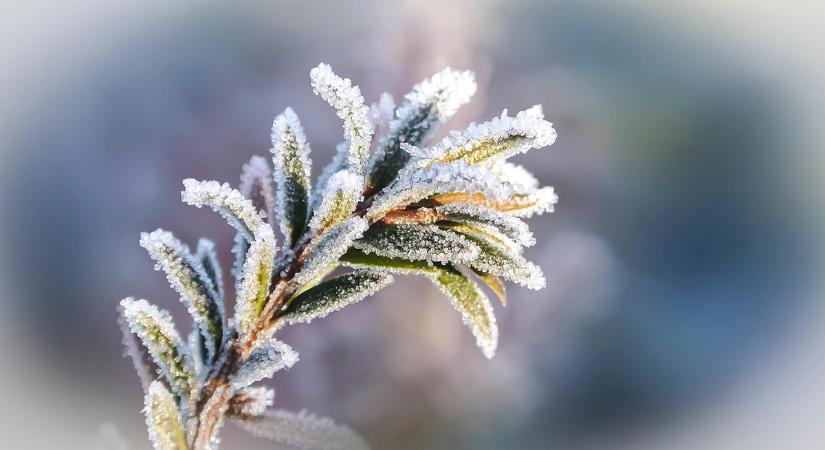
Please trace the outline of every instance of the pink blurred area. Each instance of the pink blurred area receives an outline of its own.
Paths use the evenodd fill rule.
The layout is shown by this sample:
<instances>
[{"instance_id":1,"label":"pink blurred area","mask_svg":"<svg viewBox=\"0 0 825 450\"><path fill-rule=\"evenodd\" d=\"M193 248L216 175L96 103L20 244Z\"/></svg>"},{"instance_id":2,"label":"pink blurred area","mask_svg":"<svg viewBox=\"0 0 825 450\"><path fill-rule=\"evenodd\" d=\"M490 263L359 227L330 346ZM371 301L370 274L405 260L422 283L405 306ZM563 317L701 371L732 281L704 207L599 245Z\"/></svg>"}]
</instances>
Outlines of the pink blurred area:
<instances>
[{"instance_id":1,"label":"pink blurred area","mask_svg":"<svg viewBox=\"0 0 825 450\"><path fill-rule=\"evenodd\" d=\"M138 232L164 227L193 245L201 235L216 240L227 278L233 233L218 216L180 204L180 179L191 177L237 183L241 165L253 155L267 155L271 119L289 105L301 116L313 149L314 175L328 162L343 130L333 111L310 91L308 70L323 60L361 86L368 102L387 90L398 99L418 80L448 65L476 71L480 91L443 131L541 103L560 135L557 144L518 159L560 194L556 213L530 220L539 243L525 253L545 270L549 286L540 292L509 286L509 304L495 307L502 335L496 357L484 359L454 309L425 279L403 278L376 296L320 321L287 329L279 336L300 352L300 363L271 381L279 408L313 411L353 426L377 449L820 449L825 441L825 333L821 283L825 64L822 59L825 10L815 1L772 5L736 0L724 2L402 1L361 0L347 4L311 2L76 2L12 2L0 6L0 233L0 395L7 401L0 414L0 446L11 449L102 448L102 436L120 435L131 450L149 448L143 423L141 387L121 349L114 307L125 296L145 297L176 314L181 328L190 326L183 308L137 243ZM224 448L281 448L228 425L224 428Z\"/></svg>"}]
</instances>

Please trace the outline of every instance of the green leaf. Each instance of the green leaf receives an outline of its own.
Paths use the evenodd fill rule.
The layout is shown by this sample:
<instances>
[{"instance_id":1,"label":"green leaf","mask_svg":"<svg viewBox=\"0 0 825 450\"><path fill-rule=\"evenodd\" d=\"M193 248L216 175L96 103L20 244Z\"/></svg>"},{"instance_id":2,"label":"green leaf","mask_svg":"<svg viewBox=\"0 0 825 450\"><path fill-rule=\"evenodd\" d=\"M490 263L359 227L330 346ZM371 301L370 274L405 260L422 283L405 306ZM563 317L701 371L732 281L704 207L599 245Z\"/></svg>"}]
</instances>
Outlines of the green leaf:
<instances>
[{"instance_id":1,"label":"green leaf","mask_svg":"<svg viewBox=\"0 0 825 450\"><path fill-rule=\"evenodd\" d=\"M202 265L189 251L188 247L175 238L171 233L159 229L149 233L141 233L140 245L146 249L150 256L156 263L156 269L164 271L171 286L180 294L181 298L205 339L205 344L208 351L207 359L211 361L221 344L223 336L223 318L224 314L222 299L218 294L212 280Z\"/></svg>"},{"instance_id":2,"label":"green leaf","mask_svg":"<svg viewBox=\"0 0 825 450\"><path fill-rule=\"evenodd\" d=\"M290 300L280 314L288 324L302 323L308 323L317 318L322 318L351 304L358 302L375 293L392 282L393 278L388 273L371 270L357 270L326 281L307 290Z\"/></svg>"},{"instance_id":3,"label":"green leaf","mask_svg":"<svg viewBox=\"0 0 825 450\"><path fill-rule=\"evenodd\" d=\"M297 115L288 107L284 112L275 118L272 129L272 151L274 169L273 173L278 189L276 199L275 213L279 220L280 229L288 241L290 247L296 244L305 228L308 216L310 193L310 177L311 163L309 159L310 148Z\"/></svg>"},{"instance_id":4,"label":"green leaf","mask_svg":"<svg viewBox=\"0 0 825 450\"><path fill-rule=\"evenodd\" d=\"M272 230L267 224L263 224L256 234L257 238L252 243L247 253L244 261L242 278L237 295L235 309L235 318L238 328L242 332L246 332L254 325L261 314L268 299L274 263L275 251L275 243Z\"/></svg>"},{"instance_id":5,"label":"green leaf","mask_svg":"<svg viewBox=\"0 0 825 450\"><path fill-rule=\"evenodd\" d=\"M498 339L498 330L492 308L488 298L475 283L452 266L441 266L437 273L429 275L431 279L451 301L454 307L461 313L464 323L469 327L476 339L477 344L485 356L490 358L494 355Z\"/></svg>"},{"instance_id":6,"label":"green leaf","mask_svg":"<svg viewBox=\"0 0 825 450\"><path fill-rule=\"evenodd\" d=\"M497 297L502 305L506 307L507 299L506 287L499 277L478 270L472 269L476 276L490 288Z\"/></svg>"},{"instance_id":7,"label":"green leaf","mask_svg":"<svg viewBox=\"0 0 825 450\"><path fill-rule=\"evenodd\" d=\"M528 261L515 250L492 240L483 238L481 234L477 233L472 234L464 232L462 234L477 245L481 250L479 256L468 263L471 268L494 275L516 283L528 288L537 290L542 288L547 284L540 267Z\"/></svg>"},{"instance_id":8,"label":"green leaf","mask_svg":"<svg viewBox=\"0 0 825 450\"><path fill-rule=\"evenodd\" d=\"M192 360L187 348L176 331L169 313L154 306L142 299L138 300L128 298L121 301L121 311L132 333L136 335L152 357L159 370L176 394L191 398L196 390L196 385Z\"/></svg>"},{"instance_id":9,"label":"green leaf","mask_svg":"<svg viewBox=\"0 0 825 450\"><path fill-rule=\"evenodd\" d=\"M385 225L375 224L353 245L364 252L389 257L416 260L447 262L468 262L479 256L479 250L476 245L459 234L431 225L401 224L397 225Z\"/></svg>"},{"instance_id":10,"label":"green leaf","mask_svg":"<svg viewBox=\"0 0 825 450\"><path fill-rule=\"evenodd\" d=\"M145 407L146 423L151 441L155 450L187 450L186 433L173 396L160 381L153 381L150 386L145 398Z\"/></svg>"},{"instance_id":11,"label":"green leaf","mask_svg":"<svg viewBox=\"0 0 825 450\"><path fill-rule=\"evenodd\" d=\"M361 250L355 248L351 248L340 258L340 262L348 267L359 268L375 268L398 274L424 274L437 272L438 268L434 265L429 264L425 261L415 260L415 261L399 258L394 258L371 254L366 253Z\"/></svg>"}]
</instances>

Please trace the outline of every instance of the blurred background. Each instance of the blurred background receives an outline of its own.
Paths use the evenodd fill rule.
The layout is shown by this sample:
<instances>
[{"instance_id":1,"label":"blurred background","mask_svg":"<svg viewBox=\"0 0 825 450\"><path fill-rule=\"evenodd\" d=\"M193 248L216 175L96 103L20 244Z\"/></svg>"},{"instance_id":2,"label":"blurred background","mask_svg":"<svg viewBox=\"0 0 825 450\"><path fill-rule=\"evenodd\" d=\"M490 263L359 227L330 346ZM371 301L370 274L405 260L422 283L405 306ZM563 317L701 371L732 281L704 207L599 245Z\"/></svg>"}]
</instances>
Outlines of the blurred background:
<instances>
[{"instance_id":1,"label":"blurred background","mask_svg":"<svg viewBox=\"0 0 825 450\"><path fill-rule=\"evenodd\" d=\"M182 177L238 182L241 165L253 155L267 155L271 118L290 105L301 117L312 145L316 175L329 159L342 131L334 112L310 91L308 70L323 60L360 85L369 103L385 90L400 98L418 80L448 65L477 71L480 92L445 130L540 103L560 134L556 145L518 158L561 196L557 212L530 221L539 243L526 254L544 268L549 287L537 292L511 286L508 307L495 306L502 334L496 358L486 361L448 302L422 279L402 279L379 295L309 326L295 326L280 335L301 354L300 364L275 378L276 406L330 416L355 428L377 449L822 449L825 444L825 315L822 280L825 54L825 10L819 2L695 1L360 1L351 3L277 2L3 2L0 14L0 386L3 448L95 448L98 432L116 427L131 449L149 449L143 422L141 389L129 361L123 358L114 307L121 298L136 294L171 310L189 327L176 296L137 243L138 233L163 226L193 245L201 235L216 239L225 269L231 265L232 232L218 216L179 203ZM282 448L225 426L224 449Z\"/></svg>"}]
</instances>

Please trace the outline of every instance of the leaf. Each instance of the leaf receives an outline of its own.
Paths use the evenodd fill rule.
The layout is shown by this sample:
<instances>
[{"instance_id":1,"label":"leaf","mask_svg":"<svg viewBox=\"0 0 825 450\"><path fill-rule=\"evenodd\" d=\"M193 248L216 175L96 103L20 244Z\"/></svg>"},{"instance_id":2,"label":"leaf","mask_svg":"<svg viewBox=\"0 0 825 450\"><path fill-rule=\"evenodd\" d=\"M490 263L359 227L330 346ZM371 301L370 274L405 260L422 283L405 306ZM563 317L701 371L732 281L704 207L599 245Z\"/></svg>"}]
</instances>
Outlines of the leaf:
<instances>
[{"instance_id":1,"label":"leaf","mask_svg":"<svg viewBox=\"0 0 825 450\"><path fill-rule=\"evenodd\" d=\"M147 392L150 384L160 372L160 368L156 365L152 357L147 348L143 345L138 336L131 331L129 324L125 317L123 304L117 307L118 313L118 324L122 333L122 343L124 346L124 357L128 356L131 360L140 380L144 393Z\"/></svg>"},{"instance_id":2,"label":"leaf","mask_svg":"<svg viewBox=\"0 0 825 450\"><path fill-rule=\"evenodd\" d=\"M540 148L551 145L556 140L556 133L551 123L545 120L539 104L512 117L508 116L505 109L501 116L480 125L473 123L463 132L453 132L436 145L416 152L414 164L420 167L426 167L434 163L442 163L463 160L471 164L486 163L502 161L516 154L525 152L534 148Z\"/></svg>"},{"instance_id":3,"label":"leaf","mask_svg":"<svg viewBox=\"0 0 825 450\"><path fill-rule=\"evenodd\" d=\"M243 280L244 270L244 265L247 253L250 248L250 243L241 232L237 232L234 237L234 244L231 251L235 257L231 271L234 281L235 292L239 291Z\"/></svg>"},{"instance_id":4,"label":"leaf","mask_svg":"<svg viewBox=\"0 0 825 450\"><path fill-rule=\"evenodd\" d=\"M310 76L314 93L319 96L336 109L337 114L344 122L344 136L348 143L347 148L345 168L358 175L364 175L365 168L370 149L373 132L369 117L369 109L365 104L359 88L353 85L349 79L339 77L334 73L329 65L321 63L310 71Z\"/></svg>"},{"instance_id":5,"label":"leaf","mask_svg":"<svg viewBox=\"0 0 825 450\"><path fill-rule=\"evenodd\" d=\"M202 238L199 239L195 255L195 260L201 264L204 270L211 281L217 293L219 299L224 299L223 273L217 255L214 242L208 239Z\"/></svg>"},{"instance_id":6,"label":"leaf","mask_svg":"<svg viewBox=\"0 0 825 450\"><path fill-rule=\"evenodd\" d=\"M158 381L153 381L150 386L145 398L145 407L146 423L151 441L155 450L187 450L186 434L174 399L168 390Z\"/></svg>"},{"instance_id":7,"label":"leaf","mask_svg":"<svg viewBox=\"0 0 825 450\"><path fill-rule=\"evenodd\" d=\"M281 410L269 410L261 418L238 421L237 424L243 429L258 437L268 438L277 442L308 450L369 450L368 446L364 440L348 427L337 424L330 419L312 415L304 411L297 413Z\"/></svg>"},{"instance_id":8,"label":"leaf","mask_svg":"<svg viewBox=\"0 0 825 450\"><path fill-rule=\"evenodd\" d=\"M239 331L245 332L251 329L258 319L267 301L271 282L276 248L272 230L267 224L262 224L256 233L257 238L251 243L244 262L243 268L242 279L237 295L235 309L235 318Z\"/></svg>"},{"instance_id":9,"label":"leaf","mask_svg":"<svg viewBox=\"0 0 825 450\"><path fill-rule=\"evenodd\" d=\"M238 190L245 197L251 200L252 204L258 211L262 211L271 225L273 221L273 213L275 209L275 198L273 186L273 172L270 168L265 158L255 155L250 158L249 162L243 165Z\"/></svg>"},{"instance_id":10,"label":"leaf","mask_svg":"<svg viewBox=\"0 0 825 450\"><path fill-rule=\"evenodd\" d=\"M150 233L141 233L140 245L147 250L150 256L156 263L155 269L164 271L172 288L179 293L190 314L206 339L205 344L208 351L207 359L211 361L221 344L223 336L223 320L224 314L222 301L217 292L211 279L200 262L190 253L188 248L167 231L158 229Z\"/></svg>"},{"instance_id":11,"label":"leaf","mask_svg":"<svg viewBox=\"0 0 825 450\"><path fill-rule=\"evenodd\" d=\"M411 157L401 146L402 142L418 146L433 134L439 124L444 123L461 106L469 101L476 91L476 85L473 72L467 71L458 71L448 68L414 86L396 111L396 119L390 122L388 135L380 140L370 164L369 183L371 187L371 193L376 193L392 183Z\"/></svg>"},{"instance_id":12,"label":"leaf","mask_svg":"<svg viewBox=\"0 0 825 450\"><path fill-rule=\"evenodd\" d=\"M545 287L546 281L540 268L513 250L505 246L497 244L488 239L484 239L478 235L471 235L467 233L461 233L481 248L480 256L468 263L471 268L495 275L528 288L536 290Z\"/></svg>"},{"instance_id":13,"label":"leaf","mask_svg":"<svg viewBox=\"0 0 825 450\"><path fill-rule=\"evenodd\" d=\"M278 187L275 210L277 214L281 230L288 242L290 247L295 245L303 232L307 223L310 195L310 180L311 162L309 158L310 148L297 115L288 107L284 112L275 118L272 128L272 153L274 169L274 178Z\"/></svg>"},{"instance_id":14,"label":"leaf","mask_svg":"<svg viewBox=\"0 0 825 450\"><path fill-rule=\"evenodd\" d=\"M227 411L227 416L238 419L247 419L263 415L267 408L273 405L275 392L271 389L264 387L247 387L237 391L229 402L229 407Z\"/></svg>"},{"instance_id":15,"label":"leaf","mask_svg":"<svg viewBox=\"0 0 825 450\"><path fill-rule=\"evenodd\" d=\"M473 271L477 277L489 287L492 292L496 295L503 306L506 306L507 302L507 298L506 287L500 278L496 276L480 271L473 269Z\"/></svg>"},{"instance_id":16,"label":"leaf","mask_svg":"<svg viewBox=\"0 0 825 450\"><path fill-rule=\"evenodd\" d=\"M514 216L489 208L482 206L459 204L447 204L435 208L436 213L445 220L455 221L455 222L492 227L519 244L523 246L531 246L535 244L535 239L527 224Z\"/></svg>"},{"instance_id":17,"label":"leaf","mask_svg":"<svg viewBox=\"0 0 825 450\"><path fill-rule=\"evenodd\" d=\"M142 299L138 300L127 298L120 303L123 316L128 324L130 329L140 340L152 357L154 362L160 370L159 373L165 378L176 394L191 397L195 391L194 372L190 354L174 327L171 317L168 312L161 310Z\"/></svg>"},{"instance_id":18,"label":"leaf","mask_svg":"<svg viewBox=\"0 0 825 450\"><path fill-rule=\"evenodd\" d=\"M314 211L308 228L316 233L332 226L340 224L354 212L359 201L361 201L364 181L362 177L346 170L342 170L335 173L329 180L325 187L324 192L319 204Z\"/></svg>"},{"instance_id":19,"label":"leaf","mask_svg":"<svg viewBox=\"0 0 825 450\"><path fill-rule=\"evenodd\" d=\"M485 207L508 213L516 217L526 218L554 211L554 206L558 199L552 187L544 187L528 194L514 194L507 198L495 198L479 192L468 193L464 192L447 191L432 196L431 200L441 204L459 203Z\"/></svg>"},{"instance_id":20,"label":"leaf","mask_svg":"<svg viewBox=\"0 0 825 450\"><path fill-rule=\"evenodd\" d=\"M218 212L226 219L228 223L244 235L244 238L251 242L255 238L254 234L256 230L260 230L265 223L250 199L245 198L238 190L231 188L227 183L221 184L216 181L200 181L192 179L184 179L184 190L181 195L183 202L199 208L205 205Z\"/></svg>"},{"instance_id":21,"label":"leaf","mask_svg":"<svg viewBox=\"0 0 825 450\"><path fill-rule=\"evenodd\" d=\"M353 246L365 252L394 258L446 262L466 262L476 258L479 254L478 247L460 235L436 226L408 224L390 225L383 225L375 224Z\"/></svg>"},{"instance_id":22,"label":"leaf","mask_svg":"<svg viewBox=\"0 0 825 450\"><path fill-rule=\"evenodd\" d=\"M293 279L293 284L297 287L301 287L314 280L327 271L329 266L335 264L356 239L360 238L369 225L365 219L358 217L352 217L337 226L333 227L308 248L308 255L301 269Z\"/></svg>"},{"instance_id":23,"label":"leaf","mask_svg":"<svg viewBox=\"0 0 825 450\"><path fill-rule=\"evenodd\" d=\"M258 346L250 355L244 363L231 378L230 382L233 388L237 390L248 386L253 383L270 377L276 372L285 368L290 368L294 363L298 361L298 354L291 347L284 343L275 339L269 339Z\"/></svg>"},{"instance_id":24,"label":"leaf","mask_svg":"<svg viewBox=\"0 0 825 450\"><path fill-rule=\"evenodd\" d=\"M425 261L386 257L374 254L368 254L355 248L351 248L340 258L340 262L348 267L357 268L375 268L397 274L419 274L434 273L438 270L437 266L430 264Z\"/></svg>"},{"instance_id":25,"label":"leaf","mask_svg":"<svg viewBox=\"0 0 825 450\"><path fill-rule=\"evenodd\" d=\"M498 330L492 308L486 296L474 282L457 270L450 266L442 266L438 273L430 275L431 279L451 301L453 305L462 315L464 323L469 327L476 339L477 344L487 358L492 358L497 347L498 335Z\"/></svg>"},{"instance_id":26,"label":"leaf","mask_svg":"<svg viewBox=\"0 0 825 450\"><path fill-rule=\"evenodd\" d=\"M317 318L322 318L349 305L360 301L367 297L372 295L393 281L392 275L372 270L357 270L324 282L298 295L288 303L280 314L285 321L290 324L301 323L308 323Z\"/></svg>"}]
</instances>

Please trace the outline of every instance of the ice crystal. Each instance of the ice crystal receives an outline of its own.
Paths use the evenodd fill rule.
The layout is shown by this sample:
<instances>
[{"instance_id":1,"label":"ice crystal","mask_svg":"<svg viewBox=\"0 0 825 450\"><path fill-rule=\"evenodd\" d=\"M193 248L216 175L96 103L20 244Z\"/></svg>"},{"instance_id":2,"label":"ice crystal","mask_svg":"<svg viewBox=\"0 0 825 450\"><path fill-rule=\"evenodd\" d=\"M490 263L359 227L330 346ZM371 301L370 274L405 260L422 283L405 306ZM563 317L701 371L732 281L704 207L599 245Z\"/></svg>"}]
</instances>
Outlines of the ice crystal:
<instances>
[{"instance_id":1,"label":"ice crystal","mask_svg":"<svg viewBox=\"0 0 825 450\"><path fill-rule=\"evenodd\" d=\"M340 276L315 286L299 295L289 302L282 313L286 322L290 324L301 323L308 323L317 318L322 318L349 305L360 301L367 297L372 295L393 281L392 275L372 270L357 270Z\"/></svg>"},{"instance_id":2,"label":"ice crystal","mask_svg":"<svg viewBox=\"0 0 825 450\"><path fill-rule=\"evenodd\" d=\"M183 343L178 333L175 329L169 313L150 304L145 299L135 300L131 298L125 298L120 304L123 316L129 325L131 332L137 336L148 351L157 367L176 393L182 395L191 395L195 389L192 362L187 348Z\"/></svg>"},{"instance_id":3,"label":"ice crystal","mask_svg":"<svg viewBox=\"0 0 825 450\"><path fill-rule=\"evenodd\" d=\"M405 259L446 262L469 262L479 255L480 249L476 245L460 235L434 226L420 225L396 225L392 226L373 226L353 246L365 252L389 257Z\"/></svg>"},{"instance_id":4,"label":"ice crystal","mask_svg":"<svg viewBox=\"0 0 825 450\"><path fill-rule=\"evenodd\" d=\"M222 299L218 294L211 279L201 263L192 256L187 246L178 241L170 232L158 229L150 233L141 233L140 245L146 249L150 256L156 263L156 269L165 272L170 285L178 292L201 332L206 338L205 342L208 352L208 360L213 358L222 340L223 320L224 315Z\"/></svg>"},{"instance_id":5,"label":"ice crystal","mask_svg":"<svg viewBox=\"0 0 825 450\"><path fill-rule=\"evenodd\" d=\"M238 422L241 428L256 436L270 439L285 444L308 450L368 450L369 448L363 439L346 426L340 425L328 418L319 417L308 413L304 411L297 413L281 410L270 410L261 418Z\"/></svg>"},{"instance_id":6,"label":"ice crystal","mask_svg":"<svg viewBox=\"0 0 825 450\"><path fill-rule=\"evenodd\" d=\"M245 259L242 278L236 300L235 319L239 330L248 331L258 318L268 297L274 263L275 249L275 242L271 227L262 223L256 233L257 237L250 246Z\"/></svg>"},{"instance_id":7,"label":"ice crystal","mask_svg":"<svg viewBox=\"0 0 825 450\"><path fill-rule=\"evenodd\" d=\"M170 392L158 381L153 381L150 386L145 399L145 407L146 423L150 438L155 450L188 450L186 433L175 401Z\"/></svg>"},{"instance_id":8,"label":"ice crystal","mask_svg":"<svg viewBox=\"0 0 825 450\"><path fill-rule=\"evenodd\" d=\"M307 219L310 197L310 179L311 163L309 159L310 148L297 115L288 107L284 112L275 118L272 128L272 153L274 169L274 176L278 189L276 200L276 214L283 234L290 245L294 245L304 230Z\"/></svg>"},{"instance_id":9,"label":"ice crystal","mask_svg":"<svg viewBox=\"0 0 825 450\"><path fill-rule=\"evenodd\" d=\"M392 182L409 159L409 154L400 147L402 143L418 145L431 136L439 124L444 122L455 113L457 109L469 101L476 91L476 85L472 71L456 71L450 67L415 85L396 111L396 118L390 122L387 134L381 139L371 160L369 181L376 193Z\"/></svg>"},{"instance_id":10,"label":"ice crystal","mask_svg":"<svg viewBox=\"0 0 825 450\"><path fill-rule=\"evenodd\" d=\"M293 279L294 284L300 287L314 280L326 272L330 265L334 265L353 243L357 239L366 231L368 224L365 219L358 217L353 217L332 228L319 240L304 263L302 268Z\"/></svg>"},{"instance_id":11,"label":"ice crystal","mask_svg":"<svg viewBox=\"0 0 825 450\"><path fill-rule=\"evenodd\" d=\"M348 143L347 148L346 168L352 172L362 175L368 158L373 131L369 118L369 109L365 104L359 88L353 85L349 79L340 77L334 73L329 65L323 63L311 70L310 75L314 92L336 109L338 115L344 122L344 136Z\"/></svg>"},{"instance_id":12,"label":"ice crystal","mask_svg":"<svg viewBox=\"0 0 825 450\"><path fill-rule=\"evenodd\" d=\"M251 242L254 238L254 230L259 230L264 223L259 213L254 206L252 201L243 196L239 191L230 187L227 183L221 184L216 181L200 181L192 179L184 179L184 190L181 195L184 202L199 208L205 205L220 213L230 224L243 234L246 239Z\"/></svg>"},{"instance_id":13,"label":"ice crystal","mask_svg":"<svg viewBox=\"0 0 825 450\"><path fill-rule=\"evenodd\" d=\"M217 450L220 429L228 416L255 434L306 449L365 449L367 444L350 429L308 414L273 410L274 390L251 385L295 364L299 356L290 346L271 337L281 326L309 322L360 301L390 284L394 275L421 275L431 280L459 312L484 355L492 358L498 343L498 328L484 286L506 304L505 279L536 290L546 284L540 268L523 257L523 248L535 244L535 238L521 218L552 211L557 199L552 187L542 187L527 169L506 160L520 153L552 144L557 135L538 105L510 117L505 110L499 117L449 134L436 144L426 142L477 90L472 72L447 69L414 86L397 107L391 95L385 93L368 109L360 90L350 80L336 76L328 65L321 64L310 71L312 90L332 106L343 121L344 141L312 187L310 148L297 116L289 107L274 119L272 129L272 170L266 159L255 155L243 166L238 190L216 181L185 180L181 200L197 207L207 206L222 215L236 230L233 247L234 317L224 317L225 285L213 241L199 239L195 253L163 229L141 235L140 242L177 292L195 321L184 343L167 313L143 300L124 299L118 307L126 352L132 359L146 394L147 425L155 449ZM275 228L284 235L283 245L276 245Z\"/></svg>"},{"instance_id":14,"label":"ice crystal","mask_svg":"<svg viewBox=\"0 0 825 450\"><path fill-rule=\"evenodd\" d=\"M257 387L248 387L238 390L232 398L230 402L227 414L232 417L242 419L247 419L263 415L269 406L273 406L275 394L274 390L259 386Z\"/></svg>"},{"instance_id":15,"label":"ice crystal","mask_svg":"<svg viewBox=\"0 0 825 450\"><path fill-rule=\"evenodd\" d=\"M309 225L309 229L314 232L339 224L351 215L362 198L362 193L364 182L363 177L346 170L341 170L332 175L326 184L320 204L316 207Z\"/></svg>"},{"instance_id":16,"label":"ice crystal","mask_svg":"<svg viewBox=\"0 0 825 450\"><path fill-rule=\"evenodd\" d=\"M275 339L269 339L260 345L247 359L231 379L232 386L236 389L240 389L248 386L256 382L270 377L276 372L283 369L292 367L298 360L298 354L291 347L284 343Z\"/></svg>"}]
</instances>

